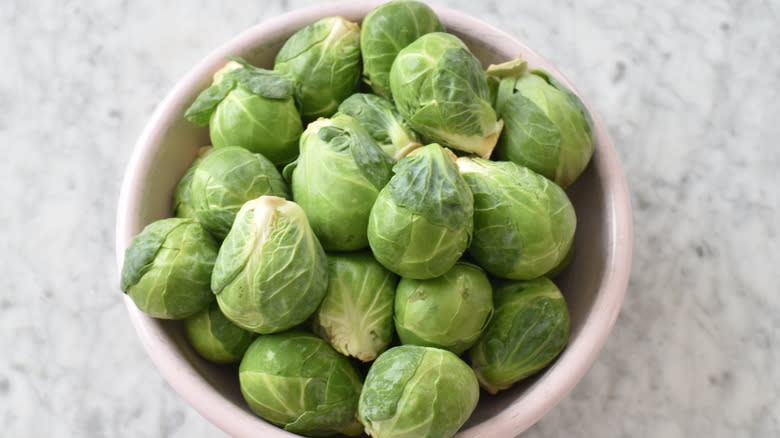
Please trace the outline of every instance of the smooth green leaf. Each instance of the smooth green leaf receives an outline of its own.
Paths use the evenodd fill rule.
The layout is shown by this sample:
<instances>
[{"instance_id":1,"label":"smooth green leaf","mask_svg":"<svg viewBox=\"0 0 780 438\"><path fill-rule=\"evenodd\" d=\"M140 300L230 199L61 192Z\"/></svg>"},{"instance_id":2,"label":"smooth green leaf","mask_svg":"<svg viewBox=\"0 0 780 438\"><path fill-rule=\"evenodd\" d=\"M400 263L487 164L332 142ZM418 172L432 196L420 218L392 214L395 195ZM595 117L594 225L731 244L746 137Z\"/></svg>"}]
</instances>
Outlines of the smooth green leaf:
<instances>
[{"instance_id":1,"label":"smooth green leaf","mask_svg":"<svg viewBox=\"0 0 780 438\"><path fill-rule=\"evenodd\" d=\"M501 160L509 160L521 163L545 175L554 176L559 161L561 136L560 130L535 103L521 94L513 94L503 100L499 110L501 114L505 113L512 116L505 117L504 133L499 140L495 152L497 158Z\"/></svg>"},{"instance_id":2,"label":"smooth green leaf","mask_svg":"<svg viewBox=\"0 0 780 438\"><path fill-rule=\"evenodd\" d=\"M356 417L357 405L362 385L359 375L347 358L338 354L324 341L311 334L295 331L258 337L249 348L241 362L238 373L241 392L253 412L290 432L308 436L327 436L337 434L359 435L363 431Z\"/></svg>"},{"instance_id":3,"label":"smooth green leaf","mask_svg":"<svg viewBox=\"0 0 780 438\"><path fill-rule=\"evenodd\" d=\"M516 383L538 372L552 362L561 352L568 342L570 327L570 318L565 299L555 284L546 277L541 277L533 280L510 282L498 287L494 292L495 302L495 313L484 334L469 353L472 365L482 387L492 394L507 389Z\"/></svg>"},{"instance_id":4,"label":"smooth green leaf","mask_svg":"<svg viewBox=\"0 0 780 438\"><path fill-rule=\"evenodd\" d=\"M197 221L191 219L169 218L154 222L146 227L135 237L126 250L121 283L122 289L134 302L140 310L156 318L169 319L180 319L188 317L204 308L214 298L209 286L217 252L218 244L203 228Z\"/></svg>"},{"instance_id":5,"label":"smooth green leaf","mask_svg":"<svg viewBox=\"0 0 780 438\"><path fill-rule=\"evenodd\" d=\"M479 387L474 373L465 362L449 351L417 346L399 346L386 351L375 361L368 373L360 399L358 409L359 417L369 435L376 438L404 437L451 438L463 425L475 409L479 398Z\"/></svg>"},{"instance_id":6,"label":"smooth green leaf","mask_svg":"<svg viewBox=\"0 0 780 438\"><path fill-rule=\"evenodd\" d=\"M440 146L433 144L416 150L415 153L399 161L393 168L395 175L387 185L387 189L394 203L424 217L433 224L448 225L455 227L463 226L471 220L473 201L468 186L460 175L453 156Z\"/></svg>"},{"instance_id":7,"label":"smooth green leaf","mask_svg":"<svg viewBox=\"0 0 780 438\"><path fill-rule=\"evenodd\" d=\"M294 82L276 72L260 69L250 69L245 68L234 70L228 73L226 77L233 80L251 92L259 96L270 99L287 99L292 97L295 89Z\"/></svg>"},{"instance_id":8,"label":"smooth green leaf","mask_svg":"<svg viewBox=\"0 0 780 438\"><path fill-rule=\"evenodd\" d=\"M216 83L210 86L202 92L201 92L193 103L186 111L184 115L185 118L199 126L204 126L208 124L211 117L217 107L237 85L236 81L228 79Z\"/></svg>"}]
</instances>

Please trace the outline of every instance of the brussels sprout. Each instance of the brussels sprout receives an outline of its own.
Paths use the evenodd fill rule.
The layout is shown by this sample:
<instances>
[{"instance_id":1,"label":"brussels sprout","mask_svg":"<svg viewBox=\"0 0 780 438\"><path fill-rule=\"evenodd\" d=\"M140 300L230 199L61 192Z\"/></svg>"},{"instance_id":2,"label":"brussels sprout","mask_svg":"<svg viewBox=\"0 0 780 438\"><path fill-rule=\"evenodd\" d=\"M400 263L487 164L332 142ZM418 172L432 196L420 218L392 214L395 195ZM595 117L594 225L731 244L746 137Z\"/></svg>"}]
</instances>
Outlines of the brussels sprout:
<instances>
[{"instance_id":1,"label":"brussels sprout","mask_svg":"<svg viewBox=\"0 0 780 438\"><path fill-rule=\"evenodd\" d=\"M360 64L360 29L357 24L340 17L326 17L299 30L287 40L276 56L274 69L295 79L300 86L301 115L306 122L321 117L328 117L335 113L340 102L356 91L361 69Z\"/></svg>"},{"instance_id":2,"label":"brussels sprout","mask_svg":"<svg viewBox=\"0 0 780 438\"><path fill-rule=\"evenodd\" d=\"M395 164L394 170L395 174L379 194L369 216L368 238L372 251L379 262L392 271L404 277L419 279L433 278L444 274L455 264L470 243L473 229L473 198L468 186L459 173L454 161L454 155L437 144L431 144L416 150Z\"/></svg>"},{"instance_id":3,"label":"brussels sprout","mask_svg":"<svg viewBox=\"0 0 780 438\"><path fill-rule=\"evenodd\" d=\"M545 276L533 280L508 282L494 290L495 312L484 334L469 352L472 364L481 386L489 392L494 394L535 373L549 364L563 349L568 342L570 318L564 297L554 283Z\"/></svg>"},{"instance_id":4,"label":"brussels sprout","mask_svg":"<svg viewBox=\"0 0 780 438\"><path fill-rule=\"evenodd\" d=\"M311 225L324 248L333 251L350 251L368 247L367 228L369 214L379 192L389 180L392 174L392 161L355 119L347 115L339 114L330 119L320 119L310 124L301 138L301 153L298 160L285 168L284 174L291 180L294 199L306 213Z\"/></svg>"},{"instance_id":5,"label":"brussels sprout","mask_svg":"<svg viewBox=\"0 0 780 438\"><path fill-rule=\"evenodd\" d=\"M338 111L353 117L363 125L371 136L389 156L396 160L400 159L413 150L421 146L419 139L389 101L373 94L358 93L349 97L340 104Z\"/></svg>"},{"instance_id":6,"label":"brussels sprout","mask_svg":"<svg viewBox=\"0 0 780 438\"><path fill-rule=\"evenodd\" d=\"M226 317L244 329L263 334L283 331L301 323L314 313L324 296L327 285L327 260L324 252L307 221L304 211L295 203L274 196L262 196L243 205L217 256L211 283L220 308Z\"/></svg>"},{"instance_id":7,"label":"brussels sprout","mask_svg":"<svg viewBox=\"0 0 780 438\"><path fill-rule=\"evenodd\" d=\"M182 218L169 218L156 221L145 227L131 242L126 250L122 270L120 287L134 302L140 310L156 318L167 319L183 319L205 308L214 298L210 288L210 281L219 245L210 234L194 219Z\"/></svg>"},{"instance_id":8,"label":"brussels sprout","mask_svg":"<svg viewBox=\"0 0 780 438\"><path fill-rule=\"evenodd\" d=\"M394 100L399 111L413 129L428 139L456 149L488 158L492 152L504 123L497 119L490 101L491 97L486 75L479 62L458 37L445 33L437 32L424 35L400 51L392 66L390 80Z\"/></svg>"},{"instance_id":9,"label":"brussels sprout","mask_svg":"<svg viewBox=\"0 0 780 438\"><path fill-rule=\"evenodd\" d=\"M440 349L418 346L406 345L392 348L384 353L372 364L365 381L358 408L359 418L365 427L366 433L375 438L451 438L471 415L479 400L479 386L473 370L453 353Z\"/></svg>"},{"instance_id":10,"label":"brussels sprout","mask_svg":"<svg viewBox=\"0 0 780 438\"><path fill-rule=\"evenodd\" d=\"M413 42L421 36L428 33L445 31L434 11L423 3L415 1L391 1L375 8L363 19L360 40L360 44L363 60L363 79L377 95L392 99L389 76L392 64L400 50Z\"/></svg>"},{"instance_id":11,"label":"brussels sprout","mask_svg":"<svg viewBox=\"0 0 780 438\"><path fill-rule=\"evenodd\" d=\"M393 335L393 299L398 278L379 264L370 253L328 254L329 269L327 294L314 316L314 330L342 354L355 357L365 362L373 360L390 345Z\"/></svg>"},{"instance_id":12,"label":"brussels sprout","mask_svg":"<svg viewBox=\"0 0 780 438\"><path fill-rule=\"evenodd\" d=\"M477 340L490 319L493 309L491 284L483 270L469 263L459 262L441 277L425 280L402 278L396 291L395 302L395 326L402 343L440 348L459 354L471 347Z\"/></svg>"},{"instance_id":13,"label":"brussels sprout","mask_svg":"<svg viewBox=\"0 0 780 438\"><path fill-rule=\"evenodd\" d=\"M589 162L594 149L588 112L578 97L544 71L536 70L526 71L522 59L489 68L488 74L501 77L496 100L496 110L506 125L496 147L495 157L502 160L510 160L545 176L565 188L577 179Z\"/></svg>"},{"instance_id":14,"label":"brussels sprout","mask_svg":"<svg viewBox=\"0 0 780 438\"><path fill-rule=\"evenodd\" d=\"M295 83L277 72L257 68L236 57L232 57L235 61L227 65L215 74L213 84L201 93L184 115L187 119L200 126L209 125L211 140L215 147L239 146L263 155L275 164L285 164L296 158L298 151L298 140L302 131L302 123L294 99Z\"/></svg>"},{"instance_id":15,"label":"brussels sprout","mask_svg":"<svg viewBox=\"0 0 780 438\"><path fill-rule=\"evenodd\" d=\"M529 169L510 162L496 162L475 158L462 157L456 161L474 196L474 233L469 252L479 265L492 274L508 279L525 280L544 275L561 263L573 242L576 225L575 211L565 192L553 182Z\"/></svg>"},{"instance_id":16,"label":"brussels sprout","mask_svg":"<svg viewBox=\"0 0 780 438\"><path fill-rule=\"evenodd\" d=\"M213 150L213 146L204 146L200 148L196 157L177 184L174 193L174 212L176 217L191 218L195 218L195 211L193 207L191 193L191 183L196 168L205 156Z\"/></svg>"},{"instance_id":17,"label":"brussels sprout","mask_svg":"<svg viewBox=\"0 0 780 438\"><path fill-rule=\"evenodd\" d=\"M291 432L308 436L327 436L339 433L352 436L361 434L363 429L356 417L357 406L362 384L356 371L346 357L340 355L321 339L303 332L291 331L258 337L251 345L243 357L239 369L239 381L242 394L251 409L261 417Z\"/></svg>"},{"instance_id":18,"label":"brussels sprout","mask_svg":"<svg viewBox=\"0 0 780 438\"><path fill-rule=\"evenodd\" d=\"M223 239L227 234L240 208L245 202L263 195L287 197L288 191L286 184L273 164L260 154L256 154L240 147L227 147L214 150L201 160L193 174L190 189L191 211L206 229L219 239Z\"/></svg>"},{"instance_id":19,"label":"brussels sprout","mask_svg":"<svg viewBox=\"0 0 780 438\"><path fill-rule=\"evenodd\" d=\"M243 355L255 337L254 333L245 330L235 325L222 314L216 302L212 302L208 307L185 320L185 326L187 337L194 348L203 358L216 363L232 363L240 361Z\"/></svg>"}]
</instances>

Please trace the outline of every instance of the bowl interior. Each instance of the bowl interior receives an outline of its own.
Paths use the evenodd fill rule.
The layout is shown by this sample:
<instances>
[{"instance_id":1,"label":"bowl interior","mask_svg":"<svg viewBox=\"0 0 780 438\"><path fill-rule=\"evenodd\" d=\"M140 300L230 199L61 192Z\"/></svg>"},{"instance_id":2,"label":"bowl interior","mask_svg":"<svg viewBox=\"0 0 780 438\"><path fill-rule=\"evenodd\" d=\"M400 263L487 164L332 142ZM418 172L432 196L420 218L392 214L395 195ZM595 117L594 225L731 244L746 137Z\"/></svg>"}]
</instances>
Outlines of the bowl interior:
<instances>
[{"instance_id":1,"label":"bowl interior","mask_svg":"<svg viewBox=\"0 0 780 438\"><path fill-rule=\"evenodd\" d=\"M493 437L514 436L535 422L566 394L587 369L600 348L617 314L624 289L616 291L606 287L619 256L630 253L630 218L621 218L615 204L628 198L619 192L622 179L609 138L594 117L596 148L593 159L584 173L568 191L577 212L578 224L573 262L556 281L566 297L571 315L572 328L569 346L550 368L494 397L483 393L478 408L458 437ZM194 158L199 147L210 143L207 128L198 128L181 116L200 91L210 83L212 73L222 65L226 54L240 55L257 66L272 68L275 55L285 40L297 29L323 16L338 15L357 21L372 8L371 4L345 5L341 4L291 13L249 29L210 55L179 83L158 109L136 147L125 178L118 216L117 249L120 267L124 250L132 237L148 223L171 215L172 196L175 185ZM202 414L227 432L237 436L295 436L269 425L249 411L239 392L236 366L214 365L200 358L189 345L179 322L157 320L140 313L130 299L126 300L132 319L151 357L172 386ZM437 12L448 31L460 37L486 66L522 55L532 66L545 68L565 84L571 85L554 67L515 39L477 20L454 11L437 8ZM617 255L615 249L621 245L623 251Z\"/></svg>"}]
</instances>

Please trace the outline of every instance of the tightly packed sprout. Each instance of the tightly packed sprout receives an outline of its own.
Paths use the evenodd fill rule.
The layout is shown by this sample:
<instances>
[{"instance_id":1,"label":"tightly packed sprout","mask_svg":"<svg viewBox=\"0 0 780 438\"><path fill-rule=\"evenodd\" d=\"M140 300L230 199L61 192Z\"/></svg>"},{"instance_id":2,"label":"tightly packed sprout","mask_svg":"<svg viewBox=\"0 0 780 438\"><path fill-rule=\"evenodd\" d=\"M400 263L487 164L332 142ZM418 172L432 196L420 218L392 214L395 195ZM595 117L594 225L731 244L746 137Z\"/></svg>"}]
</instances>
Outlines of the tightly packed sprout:
<instances>
[{"instance_id":1,"label":"tightly packed sprout","mask_svg":"<svg viewBox=\"0 0 780 438\"><path fill-rule=\"evenodd\" d=\"M184 333L197 354L235 376L249 408L268 422L303 436L369 435L375 438L450 438L466 423L479 401L481 385L489 394L502 391L549 366L567 345L571 323L564 295L550 278L564 274L577 257L574 246L577 217L564 188L574 182L588 164L594 148L589 116L581 101L550 74L530 67L520 58L484 68L465 42L449 33L429 6L414 0L394 0L378 6L359 23L327 16L297 30L282 46L270 71L231 55L183 116L208 132L211 146L192 145L191 163L171 194L174 216L149 223L127 246L120 287L140 310L156 318L183 320Z\"/></svg>"},{"instance_id":2,"label":"tightly packed sprout","mask_svg":"<svg viewBox=\"0 0 780 438\"><path fill-rule=\"evenodd\" d=\"M244 329L261 334L275 333L289 329L303 322L316 310L323 298L327 287L327 261L324 251L315 236L302 209L295 203L274 196L263 196L244 204L217 255L211 280L211 288L216 296L221 310L229 319Z\"/></svg>"},{"instance_id":3,"label":"tightly packed sprout","mask_svg":"<svg viewBox=\"0 0 780 438\"><path fill-rule=\"evenodd\" d=\"M488 74L500 82L497 87L495 104L500 117L504 119L504 131L496 148L496 157L503 160L510 160L538 172L565 188L575 181L588 164L593 152L590 122L587 111L578 97L545 71L537 69L529 71L521 59L488 68Z\"/></svg>"},{"instance_id":4,"label":"tightly packed sprout","mask_svg":"<svg viewBox=\"0 0 780 438\"><path fill-rule=\"evenodd\" d=\"M359 417L368 434L376 438L413 437L447 438L453 436L466 421L476 407L479 397L479 387L473 370L453 353L445 350L419 346L406 345L390 349L381 355L369 370L359 402Z\"/></svg>"},{"instance_id":5,"label":"tightly packed sprout","mask_svg":"<svg viewBox=\"0 0 780 438\"><path fill-rule=\"evenodd\" d=\"M553 182L529 169L510 162L495 162L478 158L462 158L456 161L474 196L475 207L474 220L474 236L469 251L478 264L496 276L509 279L528 280L547 274L563 262L573 242L576 223L575 211L565 192Z\"/></svg>"},{"instance_id":6,"label":"tightly packed sprout","mask_svg":"<svg viewBox=\"0 0 780 438\"><path fill-rule=\"evenodd\" d=\"M368 240L375 257L390 270L402 276L417 279L430 279L444 274L455 264L470 243L473 229L473 195L458 171L454 155L437 144L430 144L414 151L395 165L394 170L395 174L379 194L369 216Z\"/></svg>"},{"instance_id":7,"label":"tightly packed sprout","mask_svg":"<svg viewBox=\"0 0 780 438\"><path fill-rule=\"evenodd\" d=\"M217 241L195 220L183 218L170 218L157 221L145 227L133 240L126 251L121 277L121 289L133 300L140 310L154 317L164 319L180 319L188 317L206 307L214 298L209 287L218 249Z\"/></svg>"},{"instance_id":8,"label":"tightly packed sprout","mask_svg":"<svg viewBox=\"0 0 780 438\"><path fill-rule=\"evenodd\" d=\"M491 155L503 126L503 121L497 119L496 113L490 103L491 99L486 73L482 69L480 62L468 49L462 41L453 35L441 31L423 35L400 51L392 64L390 82L393 97L400 113L409 121L411 127L430 140L452 148L486 158Z\"/></svg>"},{"instance_id":9,"label":"tightly packed sprout","mask_svg":"<svg viewBox=\"0 0 780 438\"><path fill-rule=\"evenodd\" d=\"M294 97L296 85L293 81L277 72L260 69L249 64L239 58L235 58L215 74L212 85L202 92L184 115L187 119L200 126L208 125L212 144L217 148L232 146L239 146L263 155L275 164L282 164L292 161L297 154L297 143L302 130L302 123Z\"/></svg>"},{"instance_id":10,"label":"tightly packed sprout","mask_svg":"<svg viewBox=\"0 0 780 438\"><path fill-rule=\"evenodd\" d=\"M407 278L402 279L396 292L395 303L395 326L402 343L441 348L460 354L476 342L490 319L493 311L492 287L487 276L482 269L469 263L459 262L443 275L434 279L418 280Z\"/></svg>"},{"instance_id":11,"label":"tightly packed sprout","mask_svg":"<svg viewBox=\"0 0 780 438\"><path fill-rule=\"evenodd\" d=\"M327 436L339 433L351 436L359 435L363 429L356 416L362 382L357 372L347 358L339 354L323 340L313 335L297 331L259 336L249 347L241 362L238 374L242 393L249 406L255 413L290 432L312 436Z\"/></svg>"},{"instance_id":12,"label":"tightly packed sprout","mask_svg":"<svg viewBox=\"0 0 780 438\"><path fill-rule=\"evenodd\" d=\"M564 297L554 283L545 276L529 281L520 281L510 282L497 288L495 292L495 314L482 337L470 352L471 361L481 385L487 391L494 394L533 374L546 366L560 353L567 343L570 326L570 318Z\"/></svg>"},{"instance_id":13,"label":"tightly packed sprout","mask_svg":"<svg viewBox=\"0 0 780 438\"><path fill-rule=\"evenodd\" d=\"M326 250L343 251L359 250L368 247L367 229L370 211L380 191L391 177L392 161L356 119L344 114L339 114L330 119L320 119L310 124L301 138L301 154L295 162L285 168L285 173L290 180L295 201L304 209L315 233Z\"/></svg>"}]
</instances>

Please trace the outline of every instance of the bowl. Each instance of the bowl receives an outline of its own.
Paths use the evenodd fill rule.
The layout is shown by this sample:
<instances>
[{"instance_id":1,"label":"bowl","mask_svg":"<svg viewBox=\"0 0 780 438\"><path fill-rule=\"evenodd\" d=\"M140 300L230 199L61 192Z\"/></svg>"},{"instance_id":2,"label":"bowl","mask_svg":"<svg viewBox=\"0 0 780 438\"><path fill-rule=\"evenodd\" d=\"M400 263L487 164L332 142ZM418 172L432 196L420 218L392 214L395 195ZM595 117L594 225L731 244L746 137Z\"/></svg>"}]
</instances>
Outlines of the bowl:
<instances>
[{"instance_id":1,"label":"bowl","mask_svg":"<svg viewBox=\"0 0 780 438\"><path fill-rule=\"evenodd\" d=\"M457 436L461 438L488 438L515 437L537 421L570 392L587 371L604 345L618 315L626 289L630 269L632 240L630 203L626 183L615 150L604 126L591 110L594 126L595 152L587 169L568 190L578 216L574 261L557 281L567 300L571 316L570 343L555 362L538 374L495 396L482 395L479 406ZM171 215L172 196L175 185L194 158L199 147L210 142L207 129L197 127L183 118L183 113L199 93L210 84L212 73L224 64L226 55L239 55L258 66L272 68L275 53L293 32L322 17L336 15L355 21L365 16L379 2L350 2L324 5L288 13L257 25L241 33L208 55L182 79L159 105L134 148L124 179L118 206L116 230L117 261L121 271L124 252L131 239L148 223ZM125 302L132 322L148 354L170 385L201 414L227 433L237 437L257 437L278 438L299 436L282 430L254 415L241 397L235 368L212 364L199 357L190 346L179 322L158 320L144 315L126 295ZM515 38L471 16L447 8L434 7L445 27L464 41L484 65L506 61L520 54L533 66L543 68L576 92L571 83L552 65Z\"/></svg>"}]
</instances>

